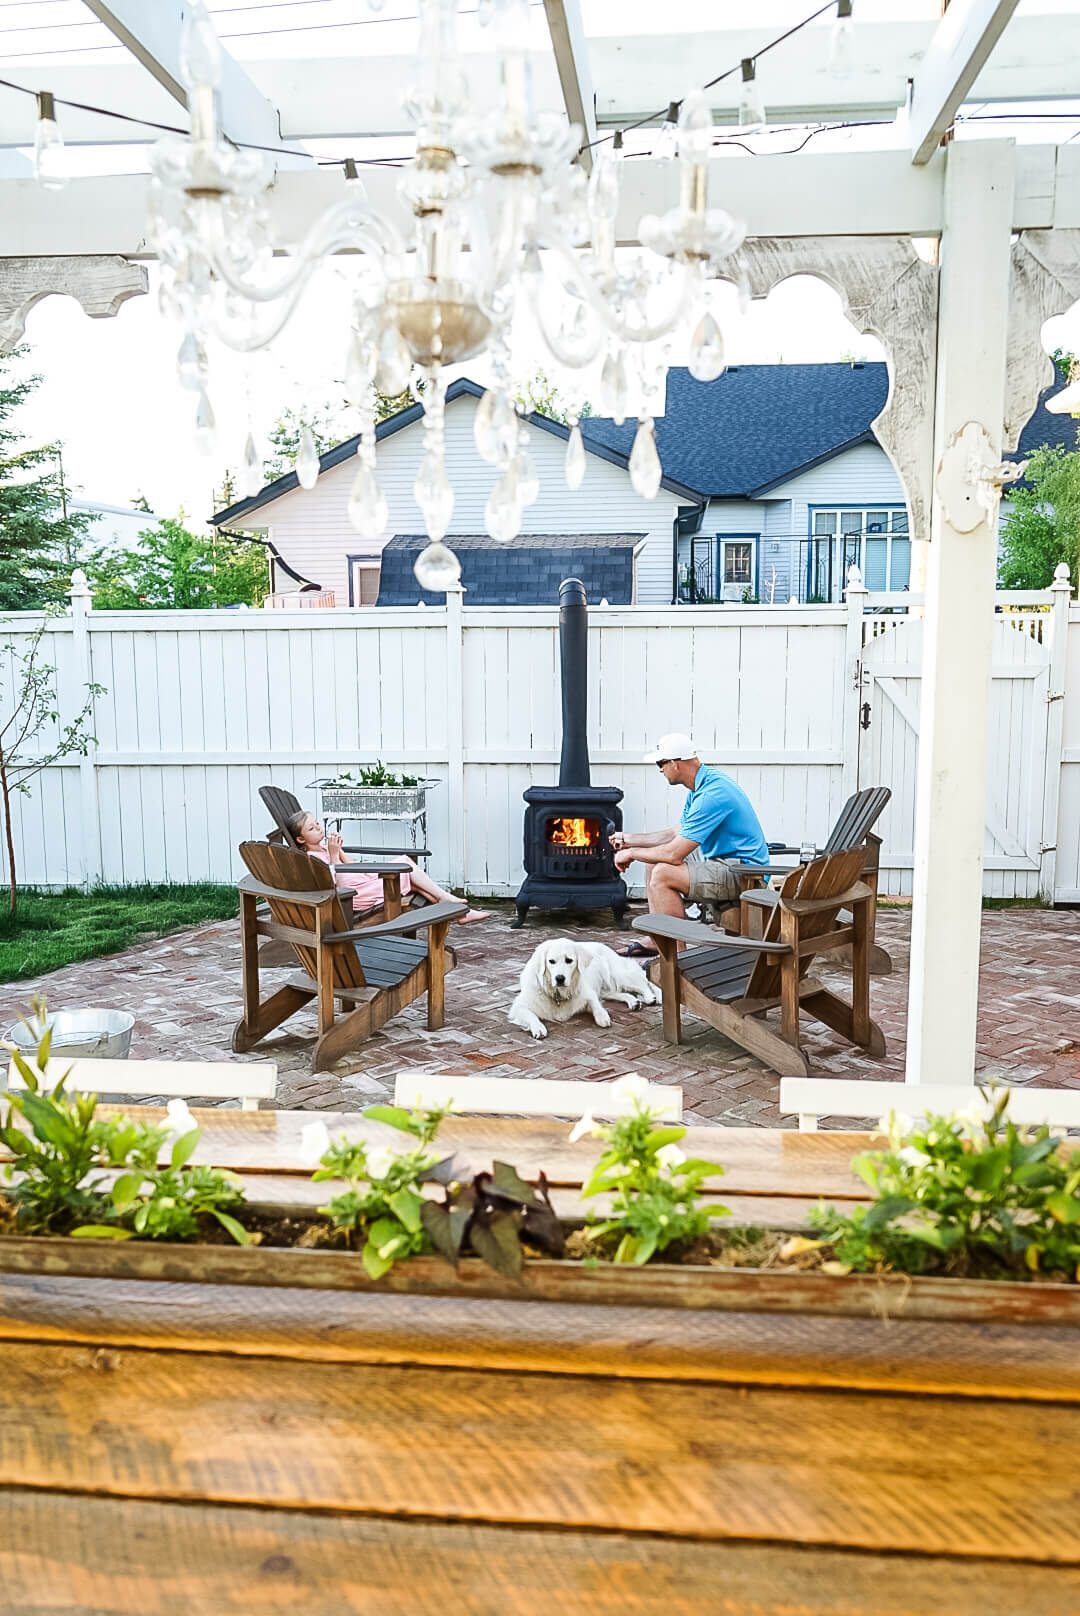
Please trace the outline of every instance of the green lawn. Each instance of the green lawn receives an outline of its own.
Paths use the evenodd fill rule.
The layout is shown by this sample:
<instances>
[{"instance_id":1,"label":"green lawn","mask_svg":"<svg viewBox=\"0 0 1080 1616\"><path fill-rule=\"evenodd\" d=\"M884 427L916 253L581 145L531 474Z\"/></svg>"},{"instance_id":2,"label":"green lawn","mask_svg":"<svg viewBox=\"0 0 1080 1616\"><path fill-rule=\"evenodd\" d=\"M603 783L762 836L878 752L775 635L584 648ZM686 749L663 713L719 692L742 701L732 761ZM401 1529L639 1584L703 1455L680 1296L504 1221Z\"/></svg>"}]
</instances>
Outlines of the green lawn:
<instances>
[{"instance_id":1,"label":"green lawn","mask_svg":"<svg viewBox=\"0 0 1080 1616\"><path fill-rule=\"evenodd\" d=\"M16 916L5 914L0 919L0 983L35 977L68 964L120 951L135 943L203 922L228 918L239 913L236 888L205 883L196 885L153 885L98 888L88 893L74 887L61 892L45 892L30 888L19 889Z\"/></svg>"}]
</instances>

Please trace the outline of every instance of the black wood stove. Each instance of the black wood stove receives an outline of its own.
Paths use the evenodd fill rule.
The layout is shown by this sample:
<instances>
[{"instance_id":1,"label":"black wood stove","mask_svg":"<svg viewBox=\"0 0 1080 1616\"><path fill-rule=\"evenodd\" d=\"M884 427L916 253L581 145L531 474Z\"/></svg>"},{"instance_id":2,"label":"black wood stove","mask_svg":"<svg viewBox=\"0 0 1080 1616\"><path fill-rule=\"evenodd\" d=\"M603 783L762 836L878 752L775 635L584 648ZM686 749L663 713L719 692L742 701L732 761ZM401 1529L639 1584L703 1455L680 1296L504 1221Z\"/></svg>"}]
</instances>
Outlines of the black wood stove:
<instances>
[{"instance_id":1,"label":"black wood stove","mask_svg":"<svg viewBox=\"0 0 1080 1616\"><path fill-rule=\"evenodd\" d=\"M572 911L611 908L621 928L628 900L626 885L614 866L610 834L622 827L621 789L591 785L587 738L587 610L585 588L578 579L567 579L560 585L560 650L563 730L559 785L533 787L525 792L524 855L526 879L517 896L515 927L523 926L529 907Z\"/></svg>"}]
</instances>

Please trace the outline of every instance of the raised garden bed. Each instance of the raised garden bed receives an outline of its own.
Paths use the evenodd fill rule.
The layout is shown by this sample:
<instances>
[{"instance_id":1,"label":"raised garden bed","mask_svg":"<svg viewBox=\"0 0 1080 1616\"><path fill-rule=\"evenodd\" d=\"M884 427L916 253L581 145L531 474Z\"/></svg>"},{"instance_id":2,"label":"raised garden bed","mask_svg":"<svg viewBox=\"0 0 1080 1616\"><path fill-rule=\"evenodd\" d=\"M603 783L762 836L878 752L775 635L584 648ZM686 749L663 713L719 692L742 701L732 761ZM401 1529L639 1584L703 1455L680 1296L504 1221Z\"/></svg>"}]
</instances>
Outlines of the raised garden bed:
<instances>
[{"instance_id":1,"label":"raised garden bed","mask_svg":"<svg viewBox=\"0 0 1080 1616\"><path fill-rule=\"evenodd\" d=\"M0 1237L0 1474L6 1518L0 1560L8 1609L147 1615L294 1608L319 1616L460 1610L486 1613L732 1612L1007 1613L1080 1609L1072 1437L1080 1437L1080 1286L1065 1284L646 1264L585 1264L529 1257L516 1281L472 1260L414 1257L373 1280L356 1251L15 1236ZM267 1229L286 1212L276 1205L244 1212ZM290 1214L309 1226L310 1203Z\"/></svg>"}]
</instances>

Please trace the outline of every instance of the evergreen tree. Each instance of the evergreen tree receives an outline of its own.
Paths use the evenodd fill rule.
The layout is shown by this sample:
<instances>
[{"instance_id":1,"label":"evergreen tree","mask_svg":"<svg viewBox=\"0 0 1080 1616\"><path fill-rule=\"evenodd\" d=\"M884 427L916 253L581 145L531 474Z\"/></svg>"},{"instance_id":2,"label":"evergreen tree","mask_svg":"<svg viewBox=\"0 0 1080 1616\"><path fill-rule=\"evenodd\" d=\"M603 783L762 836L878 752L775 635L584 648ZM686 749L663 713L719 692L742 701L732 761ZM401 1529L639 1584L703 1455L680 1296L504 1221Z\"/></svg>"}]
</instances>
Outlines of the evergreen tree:
<instances>
[{"instance_id":1,"label":"evergreen tree","mask_svg":"<svg viewBox=\"0 0 1080 1616\"><path fill-rule=\"evenodd\" d=\"M157 527L139 532L137 549L114 552L99 551L85 566L97 610L188 609L261 604L269 590L268 554L264 545L216 534L194 534L185 528L182 515L162 520Z\"/></svg>"},{"instance_id":2,"label":"evergreen tree","mask_svg":"<svg viewBox=\"0 0 1080 1616\"><path fill-rule=\"evenodd\" d=\"M12 361L23 358L28 350L24 347L0 357L0 612L38 608L63 601L73 567L78 563L87 530L95 518L91 513L69 510L59 444L25 447L22 434L11 418L42 380L36 375L19 380L11 373Z\"/></svg>"}]
</instances>

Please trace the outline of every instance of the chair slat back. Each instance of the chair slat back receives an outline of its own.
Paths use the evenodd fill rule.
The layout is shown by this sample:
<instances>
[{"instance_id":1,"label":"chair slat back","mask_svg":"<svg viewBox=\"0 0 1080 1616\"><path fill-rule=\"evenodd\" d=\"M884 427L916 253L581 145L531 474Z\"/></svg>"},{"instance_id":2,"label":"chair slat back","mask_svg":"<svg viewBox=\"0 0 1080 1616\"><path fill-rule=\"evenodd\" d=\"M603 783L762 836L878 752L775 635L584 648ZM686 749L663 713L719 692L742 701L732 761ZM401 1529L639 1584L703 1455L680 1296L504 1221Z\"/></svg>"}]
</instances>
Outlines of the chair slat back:
<instances>
[{"instance_id":1,"label":"chair slat back","mask_svg":"<svg viewBox=\"0 0 1080 1616\"><path fill-rule=\"evenodd\" d=\"M847 800L823 849L824 854L837 853L862 845L868 833L883 811L891 796L890 787L875 787L862 789Z\"/></svg>"},{"instance_id":2,"label":"chair slat back","mask_svg":"<svg viewBox=\"0 0 1080 1616\"><path fill-rule=\"evenodd\" d=\"M289 832L288 825L290 818L302 809L302 805L294 794L282 788L267 785L259 788L260 798L269 811L287 846L291 849L293 845Z\"/></svg>"},{"instance_id":3,"label":"chair slat back","mask_svg":"<svg viewBox=\"0 0 1080 1616\"><path fill-rule=\"evenodd\" d=\"M764 940L774 942L781 941L782 900L787 899L826 899L837 896L837 903L813 914L801 916L799 926L800 942L832 932L843 905L839 897L859 880L866 852L861 843L844 851L821 856L805 866L799 866L788 874L781 890L781 902L772 910ZM745 995L750 998L775 998L780 992L780 966L775 956L760 955L751 975ZM805 976L816 955L811 951L799 961L799 978Z\"/></svg>"},{"instance_id":4,"label":"chair slat back","mask_svg":"<svg viewBox=\"0 0 1080 1616\"><path fill-rule=\"evenodd\" d=\"M301 894L336 890L333 875L327 864L306 854L269 843L248 841L240 845L240 853L253 877L264 885ZM272 919L279 924L314 933L315 911L312 903L271 897L268 901ZM364 987L366 983L361 963L353 947L341 946L334 951L334 981L337 988ZM312 945L292 944L300 963L313 981L317 976L317 952L313 935ZM340 900L335 896L325 929L339 932L351 929Z\"/></svg>"}]
</instances>

